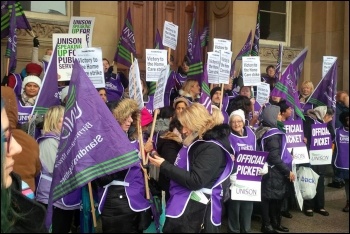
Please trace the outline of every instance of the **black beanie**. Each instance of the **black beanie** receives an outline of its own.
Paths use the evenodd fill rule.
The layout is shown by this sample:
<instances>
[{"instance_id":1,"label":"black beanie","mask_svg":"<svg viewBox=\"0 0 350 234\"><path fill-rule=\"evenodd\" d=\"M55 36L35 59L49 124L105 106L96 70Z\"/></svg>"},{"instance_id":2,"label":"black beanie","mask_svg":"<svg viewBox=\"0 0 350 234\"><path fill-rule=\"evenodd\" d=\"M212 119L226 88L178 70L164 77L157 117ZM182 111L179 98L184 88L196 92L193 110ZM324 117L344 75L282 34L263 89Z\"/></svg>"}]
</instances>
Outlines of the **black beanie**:
<instances>
[{"instance_id":1,"label":"black beanie","mask_svg":"<svg viewBox=\"0 0 350 234\"><path fill-rule=\"evenodd\" d=\"M220 91L221 91L221 87L217 86L218 87L214 87L210 92L210 96L211 100L212 98L215 93L215 92Z\"/></svg>"}]
</instances>

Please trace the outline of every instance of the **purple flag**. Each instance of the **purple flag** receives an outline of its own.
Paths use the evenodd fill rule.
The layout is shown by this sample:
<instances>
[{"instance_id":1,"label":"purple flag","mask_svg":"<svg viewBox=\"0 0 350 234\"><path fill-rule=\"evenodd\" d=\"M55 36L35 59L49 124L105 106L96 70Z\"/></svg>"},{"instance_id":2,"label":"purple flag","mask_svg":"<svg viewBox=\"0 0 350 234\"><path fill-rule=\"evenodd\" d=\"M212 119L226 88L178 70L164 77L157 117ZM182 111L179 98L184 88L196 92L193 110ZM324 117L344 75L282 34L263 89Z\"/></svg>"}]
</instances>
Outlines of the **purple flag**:
<instances>
[{"instance_id":1,"label":"purple flag","mask_svg":"<svg viewBox=\"0 0 350 234\"><path fill-rule=\"evenodd\" d=\"M279 44L278 55L276 67L275 74L275 78L279 79L280 74L281 74L282 69L282 65L283 49L283 45L281 44Z\"/></svg>"},{"instance_id":2,"label":"purple flag","mask_svg":"<svg viewBox=\"0 0 350 234\"><path fill-rule=\"evenodd\" d=\"M197 13L196 12L196 7L194 7L193 18L192 22L188 35L187 55L189 62L190 65L196 63L192 60L195 60L195 46L196 48L195 42L196 44L197 31L196 22L197 24L196 17Z\"/></svg>"},{"instance_id":3,"label":"purple flag","mask_svg":"<svg viewBox=\"0 0 350 234\"><path fill-rule=\"evenodd\" d=\"M286 100L287 103L294 109L294 113L298 115L300 118L304 119L304 117L303 112L301 108L300 103L298 96L298 91L296 81L294 78L294 68L293 64L289 64L287 68L284 71L281 78L276 84L274 88L271 92L270 96L275 96L280 97Z\"/></svg>"},{"instance_id":4,"label":"purple flag","mask_svg":"<svg viewBox=\"0 0 350 234\"><path fill-rule=\"evenodd\" d=\"M208 45L209 41L209 28L208 24L206 24L201 34L200 35L200 39L201 47L204 47Z\"/></svg>"},{"instance_id":5,"label":"purple flag","mask_svg":"<svg viewBox=\"0 0 350 234\"><path fill-rule=\"evenodd\" d=\"M209 113L212 114L212 110L210 94L210 90L209 86L208 79L207 65L205 63L204 70L204 71L202 75L201 86L202 92L200 97L199 102L200 103L205 106Z\"/></svg>"},{"instance_id":6,"label":"purple flag","mask_svg":"<svg viewBox=\"0 0 350 234\"><path fill-rule=\"evenodd\" d=\"M257 20L255 33L254 37L253 44L251 52L251 56L259 56L259 47L260 31L260 7L258 4Z\"/></svg>"},{"instance_id":7,"label":"purple flag","mask_svg":"<svg viewBox=\"0 0 350 234\"><path fill-rule=\"evenodd\" d=\"M189 63L189 70L187 74L187 78L193 78L199 81L200 81L203 73L203 64L201 60L202 56L201 46L200 43L200 39L198 35L195 38L193 49L193 56L190 62Z\"/></svg>"},{"instance_id":8,"label":"purple flag","mask_svg":"<svg viewBox=\"0 0 350 234\"><path fill-rule=\"evenodd\" d=\"M298 55L296 58L295 57L291 63L293 65L293 69L294 73L293 72L294 79L297 85L297 83L301 75L301 73L303 69L304 62L307 55L308 49L309 48L304 48Z\"/></svg>"},{"instance_id":9,"label":"purple flag","mask_svg":"<svg viewBox=\"0 0 350 234\"><path fill-rule=\"evenodd\" d=\"M17 42L16 27L17 27L16 23L16 19L15 4L13 3L13 4L8 6L8 9L10 13L9 30L8 40L6 49L5 56L9 58L9 61L7 69L8 73L6 75L15 71L17 62Z\"/></svg>"},{"instance_id":10,"label":"purple flag","mask_svg":"<svg viewBox=\"0 0 350 234\"><path fill-rule=\"evenodd\" d=\"M321 80L318 84L314 91L310 96L306 103L310 103L315 105L318 106L325 106L332 107L335 112L336 110L336 99L335 99L337 91L337 60L336 60L327 73ZM333 127L335 127L335 119L334 117L332 121Z\"/></svg>"},{"instance_id":11,"label":"purple flag","mask_svg":"<svg viewBox=\"0 0 350 234\"><path fill-rule=\"evenodd\" d=\"M116 53L114 59L115 62L120 63L128 67L128 69L131 65L133 61L131 61L131 55L132 53L134 58L136 55L135 39L134 34L131 17L130 8L129 7L127 14L127 15L123 29L120 36L118 45Z\"/></svg>"},{"instance_id":12,"label":"purple flag","mask_svg":"<svg viewBox=\"0 0 350 234\"><path fill-rule=\"evenodd\" d=\"M32 30L32 29L25 15L22 7L19 1L1 1L1 39L2 39L9 35L10 31L10 22L11 16L10 7L11 5L11 8L15 8L16 16L16 28L19 29L23 29Z\"/></svg>"},{"instance_id":13,"label":"purple flag","mask_svg":"<svg viewBox=\"0 0 350 234\"><path fill-rule=\"evenodd\" d=\"M74 62L63 123L52 182L50 194L50 201L53 202L71 192L85 185L94 179L126 169L141 162L140 161L135 146L133 146L105 104L99 96L94 86L77 60Z\"/></svg>"},{"instance_id":14,"label":"purple flag","mask_svg":"<svg viewBox=\"0 0 350 234\"><path fill-rule=\"evenodd\" d=\"M162 39L158 29L157 30L155 38L155 49L164 49L164 47L162 43Z\"/></svg>"},{"instance_id":15,"label":"purple flag","mask_svg":"<svg viewBox=\"0 0 350 234\"><path fill-rule=\"evenodd\" d=\"M250 54L251 47L251 43L252 31L250 31L250 32L245 43L240 51L237 55L233 62L232 61L231 67L230 76L232 76L234 72L235 68L235 64L236 60L241 60L243 56L249 56Z\"/></svg>"},{"instance_id":16,"label":"purple flag","mask_svg":"<svg viewBox=\"0 0 350 234\"><path fill-rule=\"evenodd\" d=\"M37 114L44 115L51 106L59 105L60 103L59 91L57 79L58 75L57 70L57 43L56 46L50 59L49 63L48 68L45 73L40 90L39 91L37 99L34 107L32 111L32 115Z\"/></svg>"}]
</instances>

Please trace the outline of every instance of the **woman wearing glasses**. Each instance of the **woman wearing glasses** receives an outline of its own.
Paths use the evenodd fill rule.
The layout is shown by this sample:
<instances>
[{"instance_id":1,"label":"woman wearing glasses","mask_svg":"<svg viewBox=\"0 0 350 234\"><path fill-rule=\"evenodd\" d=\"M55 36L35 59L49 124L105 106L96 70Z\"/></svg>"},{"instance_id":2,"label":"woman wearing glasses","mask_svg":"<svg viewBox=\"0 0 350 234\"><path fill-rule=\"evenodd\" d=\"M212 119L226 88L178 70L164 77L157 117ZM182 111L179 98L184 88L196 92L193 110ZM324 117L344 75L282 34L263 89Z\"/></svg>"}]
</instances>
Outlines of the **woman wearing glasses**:
<instances>
[{"instance_id":1,"label":"woman wearing glasses","mask_svg":"<svg viewBox=\"0 0 350 234\"><path fill-rule=\"evenodd\" d=\"M3 98L1 101L1 132L2 136L1 143L1 207L1 232L26 233L32 232L33 233L47 233L44 223L45 219L45 209L42 205L22 194L21 177L13 172L14 161L13 156L21 152L22 148L13 137L9 125L9 121L4 107Z\"/></svg>"}]
</instances>

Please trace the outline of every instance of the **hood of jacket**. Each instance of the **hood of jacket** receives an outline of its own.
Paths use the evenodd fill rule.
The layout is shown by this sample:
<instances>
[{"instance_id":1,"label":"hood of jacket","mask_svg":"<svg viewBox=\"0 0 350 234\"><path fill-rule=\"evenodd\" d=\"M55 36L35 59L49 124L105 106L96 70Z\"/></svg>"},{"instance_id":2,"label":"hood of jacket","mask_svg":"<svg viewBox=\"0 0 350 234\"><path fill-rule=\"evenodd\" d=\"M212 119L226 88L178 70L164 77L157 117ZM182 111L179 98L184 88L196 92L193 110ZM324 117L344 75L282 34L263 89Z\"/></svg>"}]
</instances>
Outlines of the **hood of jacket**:
<instances>
[{"instance_id":1,"label":"hood of jacket","mask_svg":"<svg viewBox=\"0 0 350 234\"><path fill-rule=\"evenodd\" d=\"M260 116L261 125L273 128L277 128L277 117L280 112L280 107L275 105L267 105L263 110Z\"/></svg>"},{"instance_id":2,"label":"hood of jacket","mask_svg":"<svg viewBox=\"0 0 350 234\"><path fill-rule=\"evenodd\" d=\"M1 86L1 97L3 98L4 102L5 111L6 111L9 121L9 126L11 129L15 129L17 127L18 119L18 111L17 100L13 89L9 87L3 86Z\"/></svg>"}]
</instances>

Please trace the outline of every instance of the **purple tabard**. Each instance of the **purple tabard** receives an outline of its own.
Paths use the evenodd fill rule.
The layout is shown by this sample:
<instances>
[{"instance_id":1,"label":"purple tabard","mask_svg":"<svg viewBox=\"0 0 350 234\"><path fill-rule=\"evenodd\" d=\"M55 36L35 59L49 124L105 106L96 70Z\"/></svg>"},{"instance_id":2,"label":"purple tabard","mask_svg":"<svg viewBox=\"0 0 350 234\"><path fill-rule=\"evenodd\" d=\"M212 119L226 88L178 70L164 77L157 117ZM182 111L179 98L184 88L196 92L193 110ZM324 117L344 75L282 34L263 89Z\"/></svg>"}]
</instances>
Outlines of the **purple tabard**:
<instances>
[{"instance_id":1,"label":"purple tabard","mask_svg":"<svg viewBox=\"0 0 350 234\"><path fill-rule=\"evenodd\" d=\"M336 129L336 140L335 140L337 151L335 160L334 165L338 168L345 169L349 170L349 131L347 131L342 127Z\"/></svg>"},{"instance_id":2,"label":"purple tabard","mask_svg":"<svg viewBox=\"0 0 350 234\"><path fill-rule=\"evenodd\" d=\"M107 99L109 102L114 101L118 101L122 97L124 90L124 88L120 80L119 73L116 78L112 77L109 79L105 81L105 86L107 97Z\"/></svg>"},{"instance_id":3,"label":"purple tabard","mask_svg":"<svg viewBox=\"0 0 350 234\"><path fill-rule=\"evenodd\" d=\"M235 156L237 156L241 150L248 150L255 151L256 149L256 137L254 133L250 127L245 126L244 128L247 133L247 136L238 136L234 134L231 133L229 137L229 139L231 146L234 150L235 152Z\"/></svg>"}]
</instances>

